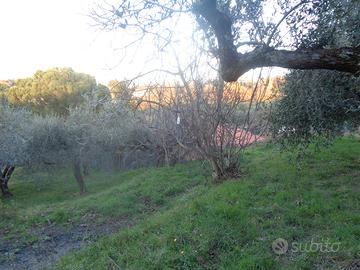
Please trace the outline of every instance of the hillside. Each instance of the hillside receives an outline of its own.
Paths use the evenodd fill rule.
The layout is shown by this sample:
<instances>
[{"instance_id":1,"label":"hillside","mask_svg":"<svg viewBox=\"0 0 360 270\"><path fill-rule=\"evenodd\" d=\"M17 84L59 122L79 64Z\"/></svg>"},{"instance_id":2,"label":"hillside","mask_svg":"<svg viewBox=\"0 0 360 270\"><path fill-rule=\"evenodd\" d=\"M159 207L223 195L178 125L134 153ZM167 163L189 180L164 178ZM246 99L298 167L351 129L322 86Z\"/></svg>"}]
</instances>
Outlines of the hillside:
<instances>
[{"instance_id":1,"label":"hillside","mask_svg":"<svg viewBox=\"0 0 360 270\"><path fill-rule=\"evenodd\" d=\"M333 146L318 153L310 154L299 167L293 161L295 156L289 152L280 153L271 146L258 146L248 150L243 160L243 176L216 186L209 183L203 174L205 165L198 163L184 164L169 168L142 169L123 173L94 173L88 181L89 194L82 197L72 193L77 188L66 172L52 178L45 176L42 183L20 181L20 173L13 189L16 196L10 201L4 201L0 207L4 219L0 219L0 228L6 228L0 234L0 269L15 269L9 266L23 267L27 269L39 269L40 262L27 261L23 258L32 254L25 246L45 246L49 251L49 256L37 257L45 264L56 261L67 252L77 250L89 243L88 247L62 258L54 269L301 269L356 269L360 263L360 146L358 138L347 137L337 140ZM49 245L45 235L54 239L70 232L69 242L74 244L58 256L51 256L51 248L61 248L67 240ZM289 247L284 250L284 241L273 247L273 241L279 238L285 239ZM4 247L11 247L5 256ZM88 238L83 237L85 227ZM77 232L79 240L73 240ZM101 238L97 238L110 233L115 233Z\"/></svg>"}]
</instances>

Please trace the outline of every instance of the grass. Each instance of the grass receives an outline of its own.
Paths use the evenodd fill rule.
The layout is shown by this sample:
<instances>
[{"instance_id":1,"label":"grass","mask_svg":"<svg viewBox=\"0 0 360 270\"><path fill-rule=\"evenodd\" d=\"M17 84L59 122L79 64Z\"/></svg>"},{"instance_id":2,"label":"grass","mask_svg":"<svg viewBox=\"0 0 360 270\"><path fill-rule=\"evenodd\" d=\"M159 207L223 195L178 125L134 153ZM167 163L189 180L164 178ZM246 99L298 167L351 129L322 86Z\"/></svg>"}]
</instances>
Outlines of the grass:
<instances>
[{"instance_id":1,"label":"grass","mask_svg":"<svg viewBox=\"0 0 360 270\"><path fill-rule=\"evenodd\" d=\"M336 140L334 145L318 153L312 153L303 161L300 168L293 161L294 155L288 152L280 153L270 145L259 146L248 150L245 154L243 165L245 175L239 179L234 179L217 186L206 185L199 163L180 165L171 168L145 169L122 173L105 175L101 173L95 175L88 181L89 195L81 197L72 194L76 187L72 180L63 184L66 173L43 187L41 191L30 189L35 198L29 198L22 182L13 183L13 193L24 194L6 202L4 208L15 213L16 218L10 215L8 220L14 220L14 228L18 228L18 221L22 219L31 224L30 220L39 213L46 211L45 218L52 217L60 223L88 212L95 212L105 217L116 218L126 216L135 220L136 225L103 238L86 248L63 258L54 269L247 269L341 269L360 258L360 142L358 138L346 137ZM288 242L289 248L285 254L275 254L272 248L273 241L281 237ZM325 252L325 246L338 247L337 252ZM52 216L63 211L59 218ZM158 211L149 211L149 205ZM314 250L308 250L312 243ZM302 247L301 252L295 247Z\"/></svg>"},{"instance_id":2,"label":"grass","mask_svg":"<svg viewBox=\"0 0 360 270\"><path fill-rule=\"evenodd\" d=\"M22 235L25 242L34 242L32 229L44 226L49 223L66 226L73 226L85 221L81 218L88 213L96 213L98 223L108 219L127 218L131 223L157 210L168 207L177 195L187 192L205 181L199 170L203 170L196 163L187 165L180 165L173 168L153 168L114 173L94 172L85 180L89 192L84 196L80 196L77 192L78 188L74 179L69 171L58 171L51 175L45 174L27 179L23 173L15 174L10 186L14 196L10 199L0 201L0 210L1 214L0 225L1 231L5 233L4 239L10 239L16 236Z\"/></svg>"}]
</instances>

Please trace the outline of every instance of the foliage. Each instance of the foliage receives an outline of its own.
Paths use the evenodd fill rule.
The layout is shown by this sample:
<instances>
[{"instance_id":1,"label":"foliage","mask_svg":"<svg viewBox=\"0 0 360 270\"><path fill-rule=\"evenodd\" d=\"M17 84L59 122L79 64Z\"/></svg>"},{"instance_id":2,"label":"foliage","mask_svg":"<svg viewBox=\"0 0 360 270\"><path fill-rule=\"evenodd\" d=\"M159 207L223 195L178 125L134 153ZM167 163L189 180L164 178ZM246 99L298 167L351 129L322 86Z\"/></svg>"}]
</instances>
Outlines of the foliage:
<instances>
[{"instance_id":1,"label":"foliage","mask_svg":"<svg viewBox=\"0 0 360 270\"><path fill-rule=\"evenodd\" d=\"M294 28L307 34L300 41L297 37L298 42L301 42L303 47L334 47L345 46L349 47L354 46L358 46L360 42L360 23L358 19L360 15L360 2L353 0L329 0L325 1L322 1L317 4L316 19L311 18L312 10L308 10L309 16L304 19L297 17L294 21ZM312 25L311 29L307 31L301 29L306 29L305 25ZM296 34L294 31L293 35L295 38Z\"/></svg>"},{"instance_id":2,"label":"foliage","mask_svg":"<svg viewBox=\"0 0 360 270\"><path fill-rule=\"evenodd\" d=\"M110 91L111 99L114 101L120 101L124 103L125 104L129 103L133 96L133 94L135 90L135 88L131 86L129 82L125 80L125 81L112 80L108 83L109 93Z\"/></svg>"},{"instance_id":3,"label":"foliage","mask_svg":"<svg viewBox=\"0 0 360 270\"><path fill-rule=\"evenodd\" d=\"M65 120L56 116L39 117L35 118L31 136L32 140L28 150L31 154L33 163L37 166L47 165L51 164L57 167L78 166L74 168L75 178L82 183L81 167L92 168L113 168L117 149L123 144L129 128L132 123L128 116L128 112L124 107L107 102L102 104L101 110L98 110L98 103L93 104L89 103L81 107L70 109L69 114Z\"/></svg>"},{"instance_id":4,"label":"foliage","mask_svg":"<svg viewBox=\"0 0 360 270\"><path fill-rule=\"evenodd\" d=\"M348 130L356 129L360 124L360 94L359 79L350 75L345 75L338 72L326 71L292 71L286 78L286 82L281 89L282 97L278 102L272 114L272 129L275 136L295 142L308 142L312 137L321 136L332 136Z\"/></svg>"},{"instance_id":5,"label":"foliage","mask_svg":"<svg viewBox=\"0 0 360 270\"><path fill-rule=\"evenodd\" d=\"M110 101L111 97L109 90L109 89L106 85L100 84L98 84L96 88L92 93L88 93L91 99L92 98L98 103L100 104L106 102L106 101Z\"/></svg>"},{"instance_id":6,"label":"foliage","mask_svg":"<svg viewBox=\"0 0 360 270\"><path fill-rule=\"evenodd\" d=\"M27 164L29 160L29 156L27 152L27 144L30 138L29 136L32 125L31 122L32 117L31 113L23 109L15 109L10 107L6 105L0 106L0 128L1 132L0 141L0 166L7 165L12 165L14 166Z\"/></svg>"},{"instance_id":7,"label":"foliage","mask_svg":"<svg viewBox=\"0 0 360 270\"><path fill-rule=\"evenodd\" d=\"M318 70L314 71L293 71L286 77L286 81L282 88L282 97L277 106L272 117L274 136L280 135L281 142L302 143L307 144L312 139L323 137L328 138L345 131L357 128L360 123L360 96L359 79L350 75L332 71ZM359 23L360 1L325 1L317 5L318 11L317 19L310 22L310 16L304 19L300 18L292 22L295 29L302 29L305 22L312 26L306 33L306 37L302 37L302 47L322 47L357 46L360 41Z\"/></svg>"},{"instance_id":8,"label":"foliage","mask_svg":"<svg viewBox=\"0 0 360 270\"><path fill-rule=\"evenodd\" d=\"M15 81L13 86L9 90L7 95L10 104L17 106L24 107L37 113L46 114L53 113L61 115L67 115L71 107L77 106L83 103L85 94L93 93L97 94L99 90L104 96L104 86L98 85L96 83L95 78L89 75L75 72L70 68L55 68L44 71L37 71L32 78L20 79Z\"/></svg>"},{"instance_id":9,"label":"foliage","mask_svg":"<svg viewBox=\"0 0 360 270\"><path fill-rule=\"evenodd\" d=\"M130 134L129 129L135 122L130 119L130 114L126 106L104 101L99 109L99 103L96 96L94 101L89 100L81 107L70 108L66 119L56 115L41 115L33 114L23 109L14 108L7 106L1 107L0 126L4 134L0 139L0 165L23 166L33 168L46 168L53 167L60 168L74 166L74 174L79 183L83 184L81 168L110 168L114 167L118 149L124 144L126 135Z\"/></svg>"},{"instance_id":10,"label":"foliage","mask_svg":"<svg viewBox=\"0 0 360 270\"><path fill-rule=\"evenodd\" d=\"M106 98L98 95L83 95L83 105L69 108L66 117L55 114L47 114L43 115L33 114L25 110L6 106L2 107L3 113L0 120L1 127L5 134L0 140L0 162L4 165L23 166L27 168L38 169L73 168L75 178L79 184L81 192L85 192L85 183L82 174L92 168L105 169L121 168L126 169L152 165L161 165L165 163L164 156L164 149L161 143L161 134L154 129L150 130L144 123L150 119L147 111L133 111L131 106L128 106L130 100L117 99L115 103ZM177 145L173 138L173 146Z\"/></svg>"},{"instance_id":11,"label":"foliage","mask_svg":"<svg viewBox=\"0 0 360 270\"><path fill-rule=\"evenodd\" d=\"M4 83L4 81L0 81L0 102L4 102L2 101L6 100L7 93L10 87L9 83L5 81Z\"/></svg>"},{"instance_id":12,"label":"foliage","mask_svg":"<svg viewBox=\"0 0 360 270\"><path fill-rule=\"evenodd\" d=\"M0 92L6 92L10 87L7 83L0 81Z\"/></svg>"}]
</instances>

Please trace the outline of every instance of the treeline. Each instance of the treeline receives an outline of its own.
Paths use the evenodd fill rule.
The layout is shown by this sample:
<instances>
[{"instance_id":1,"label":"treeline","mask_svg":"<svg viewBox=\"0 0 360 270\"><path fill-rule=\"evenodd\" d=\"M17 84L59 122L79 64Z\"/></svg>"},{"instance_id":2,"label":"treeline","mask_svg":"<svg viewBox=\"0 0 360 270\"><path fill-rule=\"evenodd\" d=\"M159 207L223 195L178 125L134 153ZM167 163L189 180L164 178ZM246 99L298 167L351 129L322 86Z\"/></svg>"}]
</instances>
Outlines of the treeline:
<instances>
[{"instance_id":1,"label":"treeline","mask_svg":"<svg viewBox=\"0 0 360 270\"><path fill-rule=\"evenodd\" d=\"M209 172L215 182L220 182L230 177L237 177L241 170L241 152L249 145L272 137L283 144L308 145L313 138L330 138L347 130L356 129L360 124L360 102L359 79L339 72L323 71L293 71L283 79L258 78L255 82L244 84L225 83L221 81L184 80L175 86L155 85L140 88L126 82L111 81L108 87L97 84L91 76L77 73L70 69L54 69L44 72L38 72L30 79L15 81L1 88L3 100L0 107L0 185L3 195L10 196L9 181L14 169L18 167L40 170L48 169L71 168L81 193L86 192L86 175L93 169L127 169L148 166L170 165L194 159L207 160L211 168Z\"/></svg>"},{"instance_id":2,"label":"treeline","mask_svg":"<svg viewBox=\"0 0 360 270\"><path fill-rule=\"evenodd\" d=\"M81 193L87 192L84 177L93 169L126 169L147 166L171 165L176 163L199 158L208 160L212 168L212 175L215 182L238 174L239 152L249 144L263 138L266 132L268 120L265 113L270 107L269 94L271 86L268 79L247 86L228 84L218 81L186 81L170 89L162 85L152 85L136 93L140 88L125 82L111 81L108 87L98 84L91 76L75 72L71 69L61 69L57 68L42 72L37 72L32 78L14 81L2 89L4 101L0 109L0 123L3 136L0 137L0 164L4 176L8 166L39 169L71 167ZM11 195L8 187L9 177L3 176L1 181L4 195ZM255 91L256 95L248 95Z\"/></svg>"},{"instance_id":3,"label":"treeline","mask_svg":"<svg viewBox=\"0 0 360 270\"><path fill-rule=\"evenodd\" d=\"M47 114L51 113L61 115L67 115L71 107L77 106L85 101L86 96L91 95L99 99L109 98L109 91L108 87L101 84L97 84L95 78L87 74L75 72L72 68L55 68L44 71L37 71L31 78L19 79L12 81L4 81L0 82L1 95L10 105L27 109L33 112L43 114Z\"/></svg>"},{"instance_id":4,"label":"treeline","mask_svg":"<svg viewBox=\"0 0 360 270\"><path fill-rule=\"evenodd\" d=\"M161 84L135 85L126 81L110 80L108 85L98 84L93 76L87 74L75 72L72 68L53 68L45 71L37 71L32 77L14 80L0 80L0 99L5 102L15 107L25 108L30 111L43 115L48 114L53 114L65 116L69 113L69 108L78 106L82 104L90 97L98 102L122 100L127 100L135 106L139 106L143 109L145 105L144 101L161 102L165 105L173 99L180 84ZM250 101L253 93L253 82L249 81L228 83L224 96L236 94L244 101ZM269 85L264 93L255 93L255 98L259 99L273 99L280 93L274 89L278 89L283 80L283 77L272 77L268 82L262 81L261 83ZM204 82L204 91L212 91L213 88L212 81ZM194 82L189 83L189 89L195 90Z\"/></svg>"}]
</instances>

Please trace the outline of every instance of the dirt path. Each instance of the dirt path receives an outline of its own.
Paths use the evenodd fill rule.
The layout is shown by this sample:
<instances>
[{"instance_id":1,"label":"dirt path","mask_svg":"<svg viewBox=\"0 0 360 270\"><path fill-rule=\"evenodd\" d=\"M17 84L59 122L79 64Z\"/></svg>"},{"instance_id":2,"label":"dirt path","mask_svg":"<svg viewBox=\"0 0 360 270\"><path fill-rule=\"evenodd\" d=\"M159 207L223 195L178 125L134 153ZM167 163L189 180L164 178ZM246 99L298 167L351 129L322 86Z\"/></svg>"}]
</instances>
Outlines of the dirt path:
<instances>
[{"instance_id":1,"label":"dirt path","mask_svg":"<svg viewBox=\"0 0 360 270\"><path fill-rule=\"evenodd\" d=\"M45 227L37 229L32 232L38 240L30 245L26 246L21 245L19 239L14 239L3 241L0 237L0 253L2 258L6 258L5 261L0 261L0 270L39 270L48 267L56 262L62 257L68 253L79 249L93 242L102 236L117 232L121 228L129 227L130 225L127 218L123 218L108 220L100 224L96 223L94 219L86 217L86 222L81 222L81 224L64 227L57 225L49 225Z\"/></svg>"}]
</instances>

